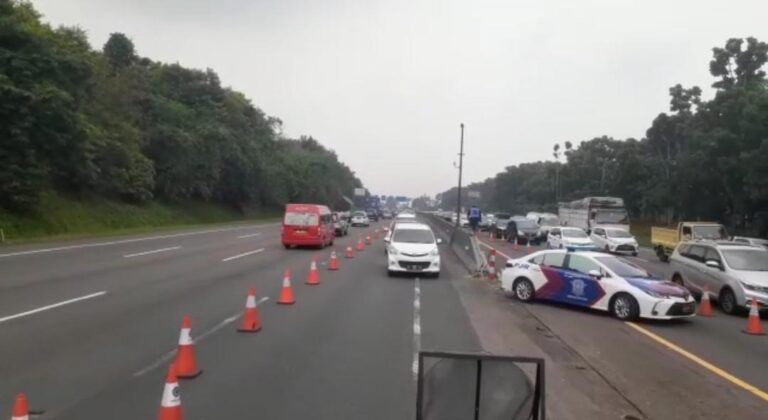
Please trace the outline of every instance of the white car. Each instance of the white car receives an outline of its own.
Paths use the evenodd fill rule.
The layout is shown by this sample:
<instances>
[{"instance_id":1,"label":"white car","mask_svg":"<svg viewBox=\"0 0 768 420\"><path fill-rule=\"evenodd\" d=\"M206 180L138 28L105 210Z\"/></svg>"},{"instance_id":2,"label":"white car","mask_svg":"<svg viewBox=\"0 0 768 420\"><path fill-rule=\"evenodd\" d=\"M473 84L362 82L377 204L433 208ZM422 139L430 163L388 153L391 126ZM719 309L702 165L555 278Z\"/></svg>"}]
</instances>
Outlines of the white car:
<instances>
[{"instance_id":1,"label":"white car","mask_svg":"<svg viewBox=\"0 0 768 420\"><path fill-rule=\"evenodd\" d=\"M362 211L357 211L353 213L350 223L351 226L362 226L367 227L370 225L370 221L366 213Z\"/></svg>"},{"instance_id":2,"label":"white car","mask_svg":"<svg viewBox=\"0 0 768 420\"><path fill-rule=\"evenodd\" d=\"M547 240L548 248L553 249L559 249L566 248L578 250L597 250L596 245L583 229L571 227L557 227L550 230L547 236Z\"/></svg>"},{"instance_id":3,"label":"white car","mask_svg":"<svg viewBox=\"0 0 768 420\"><path fill-rule=\"evenodd\" d=\"M732 240L734 242L753 245L762 247L768 249L768 240L760 238L744 237L738 236L734 236Z\"/></svg>"},{"instance_id":4,"label":"white car","mask_svg":"<svg viewBox=\"0 0 768 420\"><path fill-rule=\"evenodd\" d=\"M634 256L637 256L639 246L634 236L626 230L618 228L597 226L593 228L590 237L595 244L597 248L606 252L619 253L629 253Z\"/></svg>"},{"instance_id":5,"label":"white car","mask_svg":"<svg viewBox=\"0 0 768 420\"><path fill-rule=\"evenodd\" d=\"M415 273L426 273L438 278L440 271L440 255L438 247L441 240L436 238L430 227L421 223L406 223L397 225L393 231L387 244L387 269L390 276L398 272Z\"/></svg>"},{"instance_id":6,"label":"white car","mask_svg":"<svg viewBox=\"0 0 768 420\"><path fill-rule=\"evenodd\" d=\"M534 299L554 301L607 311L622 320L633 320L638 318L669 319L696 316L696 303L688 290L678 284L656 278L643 269L622 258L598 252L574 252L562 250L543 250L516 260L509 260L501 277L501 287L509 295L514 295L518 300L527 301Z\"/></svg>"}]
</instances>

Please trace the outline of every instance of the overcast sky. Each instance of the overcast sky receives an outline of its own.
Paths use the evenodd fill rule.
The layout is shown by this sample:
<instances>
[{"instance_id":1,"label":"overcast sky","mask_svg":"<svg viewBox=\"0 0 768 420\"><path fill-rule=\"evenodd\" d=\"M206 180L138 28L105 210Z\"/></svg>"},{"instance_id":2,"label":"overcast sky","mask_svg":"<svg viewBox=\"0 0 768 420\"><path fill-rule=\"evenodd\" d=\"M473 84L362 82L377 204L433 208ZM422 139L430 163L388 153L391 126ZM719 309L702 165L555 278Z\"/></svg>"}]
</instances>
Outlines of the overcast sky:
<instances>
[{"instance_id":1,"label":"overcast sky","mask_svg":"<svg viewBox=\"0 0 768 420\"><path fill-rule=\"evenodd\" d=\"M197 68L214 68L224 84L246 93L265 113L282 118L287 136L311 135L339 154L373 193L414 195L439 193L455 184L460 122L465 122L465 182L480 181L515 163L549 159L553 143L568 140L576 142L605 134L619 138L642 137L655 116L668 108L668 88L677 83L701 86L710 97L708 66L712 46L722 46L727 38L752 36L768 41L768 0L651 0L639 1L553 0L501 1L403 0L33 0L36 6L53 25L79 25L88 32L93 47L100 48L111 32L123 32L132 38L140 55Z\"/></svg>"}]
</instances>

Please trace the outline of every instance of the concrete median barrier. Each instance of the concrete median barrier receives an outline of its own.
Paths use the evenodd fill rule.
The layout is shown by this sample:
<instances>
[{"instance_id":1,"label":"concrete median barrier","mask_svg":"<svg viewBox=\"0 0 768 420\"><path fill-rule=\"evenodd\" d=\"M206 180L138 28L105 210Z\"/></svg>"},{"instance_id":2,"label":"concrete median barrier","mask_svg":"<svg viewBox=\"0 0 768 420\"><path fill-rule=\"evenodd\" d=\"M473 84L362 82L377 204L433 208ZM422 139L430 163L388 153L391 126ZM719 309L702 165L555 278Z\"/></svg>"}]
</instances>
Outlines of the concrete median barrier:
<instances>
[{"instance_id":1,"label":"concrete median barrier","mask_svg":"<svg viewBox=\"0 0 768 420\"><path fill-rule=\"evenodd\" d=\"M427 224L431 226L436 235L445 241L459 260L467 269L470 273L474 274L482 272L487 265L485 257L479 246L477 238L470 230L463 228L456 228L456 226L430 213L419 213L419 215Z\"/></svg>"}]
</instances>

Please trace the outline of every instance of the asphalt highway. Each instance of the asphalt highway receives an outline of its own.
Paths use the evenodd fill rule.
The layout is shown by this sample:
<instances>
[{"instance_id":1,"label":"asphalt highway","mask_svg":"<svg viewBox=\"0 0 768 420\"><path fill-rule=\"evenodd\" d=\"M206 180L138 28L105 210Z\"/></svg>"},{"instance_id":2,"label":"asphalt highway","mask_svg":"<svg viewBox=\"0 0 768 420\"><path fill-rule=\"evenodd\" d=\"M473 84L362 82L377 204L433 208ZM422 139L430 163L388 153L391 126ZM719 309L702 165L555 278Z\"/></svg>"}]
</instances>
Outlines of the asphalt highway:
<instances>
[{"instance_id":1,"label":"asphalt highway","mask_svg":"<svg viewBox=\"0 0 768 420\"><path fill-rule=\"evenodd\" d=\"M182 314L190 314L198 363L204 374L181 384L182 405L187 418L203 419L246 418L361 418L380 419L413 418L415 410L414 353L414 297L417 286L420 291L420 345L434 349L474 351L482 350L449 280L386 277L383 242L379 241L350 260L341 259L339 272L326 271L325 262L331 250L282 249L277 224L156 237L106 240L0 250L2 273L0 284L0 412L8 411L14 394L24 390L33 409L45 410L44 419L148 419L157 414L170 352L176 348ZM234 332L250 286L255 286L264 329L254 335ZM275 304L285 269L291 269L296 305ZM303 283L313 257L319 258L320 286L309 286ZM346 237L334 246L340 257Z\"/></svg>"},{"instance_id":2,"label":"asphalt highway","mask_svg":"<svg viewBox=\"0 0 768 420\"><path fill-rule=\"evenodd\" d=\"M746 319L716 312L716 317L669 323L653 322L622 323L602 313L543 303L523 304L502 295L495 284L470 275L447 246L441 246L443 269L440 279L386 276L384 246L380 239L350 260L340 258L340 271L328 272L325 262L334 248L341 258L345 244L371 229L353 228L350 236L325 249L282 249L277 224L222 227L0 249L0 417L8 414L15 393L25 392L33 409L46 411L39 419L151 419L157 415L165 373L178 341L182 315L190 315L200 377L180 382L181 401L186 419L414 419L415 409L414 356L419 349L478 352L545 358L546 363L548 419L768 419L768 361L768 339L741 334ZM263 328L256 334L236 333L248 287L255 287ZM285 269L291 271L296 304L276 305ZM642 254L635 261L661 276L668 266ZM319 261L320 286L303 284L313 257ZM494 243L505 256L523 256L525 251ZM714 371L671 348L671 344L710 364Z\"/></svg>"}]
</instances>

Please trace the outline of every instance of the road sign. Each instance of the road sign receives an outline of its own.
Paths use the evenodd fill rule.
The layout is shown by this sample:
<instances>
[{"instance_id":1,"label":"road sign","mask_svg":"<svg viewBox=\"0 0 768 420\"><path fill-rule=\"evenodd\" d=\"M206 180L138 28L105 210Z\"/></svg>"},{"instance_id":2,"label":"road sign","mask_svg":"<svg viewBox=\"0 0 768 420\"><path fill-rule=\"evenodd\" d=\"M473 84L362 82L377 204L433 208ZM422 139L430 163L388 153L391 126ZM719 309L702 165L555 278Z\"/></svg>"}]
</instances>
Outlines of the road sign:
<instances>
[{"instance_id":1,"label":"road sign","mask_svg":"<svg viewBox=\"0 0 768 420\"><path fill-rule=\"evenodd\" d=\"M356 197L360 197L365 196L366 191L365 188L355 188L354 190L354 194Z\"/></svg>"},{"instance_id":2,"label":"road sign","mask_svg":"<svg viewBox=\"0 0 768 420\"><path fill-rule=\"evenodd\" d=\"M467 192L467 196L470 198L479 199L480 197L480 191L470 190L468 191Z\"/></svg>"}]
</instances>

